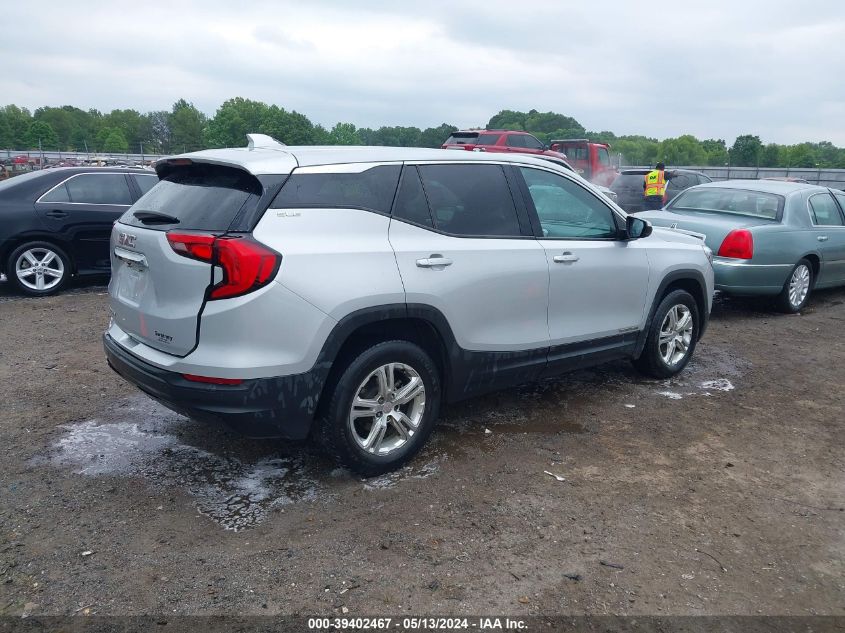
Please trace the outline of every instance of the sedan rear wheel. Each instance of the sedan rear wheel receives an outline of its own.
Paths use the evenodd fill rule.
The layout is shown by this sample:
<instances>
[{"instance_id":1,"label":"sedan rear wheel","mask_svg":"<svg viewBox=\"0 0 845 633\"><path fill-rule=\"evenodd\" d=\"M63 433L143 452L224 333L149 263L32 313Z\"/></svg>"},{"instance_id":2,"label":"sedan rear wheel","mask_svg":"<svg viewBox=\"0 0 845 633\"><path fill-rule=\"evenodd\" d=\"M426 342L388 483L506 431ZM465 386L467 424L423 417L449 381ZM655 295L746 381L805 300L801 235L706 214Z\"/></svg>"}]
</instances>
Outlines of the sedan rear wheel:
<instances>
[{"instance_id":1,"label":"sedan rear wheel","mask_svg":"<svg viewBox=\"0 0 845 633\"><path fill-rule=\"evenodd\" d=\"M801 259L794 267L777 301L780 310L787 313L796 313L805 307L808 302L812 288L813 282L813 271L810 262L805 259Z\"/></svg>"},{"instance_id":2,"label":"sedan rear wheel","mask_svg":"<svg viewBox=\"0 0 845 633\"><path fill-rule=\"evenodd\" d=\"M10 255L7 266L7 277L25 294L36 296L43 296L55 293L64 285L70 275L70 262L66 254L59 248L52 244L45 242L30 242L20 246Z\"/></svg>"}]
</instances>

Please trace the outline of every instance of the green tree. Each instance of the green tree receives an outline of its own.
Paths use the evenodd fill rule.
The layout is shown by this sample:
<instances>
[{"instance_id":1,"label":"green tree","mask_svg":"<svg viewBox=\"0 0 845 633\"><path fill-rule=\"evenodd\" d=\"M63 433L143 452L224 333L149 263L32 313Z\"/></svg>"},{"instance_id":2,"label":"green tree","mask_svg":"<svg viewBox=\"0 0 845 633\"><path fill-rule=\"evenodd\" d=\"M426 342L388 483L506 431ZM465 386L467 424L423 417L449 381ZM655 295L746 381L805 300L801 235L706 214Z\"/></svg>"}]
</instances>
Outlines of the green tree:
<instances>
[{"instance_id":1,"label":"green tree","mask_svg":"<svg viewBox=\"0 0 845 633\"><path fill-rule=\"evenodd\" d=\"M794 167L812 168L817 166L817 162L813 145L809 143L801 143L788 148L787 159L787 167Z\"/></svg>"},{"instance_id":2,"label":"green tree","mask_svg":"<svg viewBox=\"0 0 845 633\"><path fill-rule=\"evenodd\" d=\"M207 147L239 147L246 144L246 134L259 131L269 111L268 104L237 97L223 103L204 130L203 141Z\"/></svg>"},{"instance_id":3,"label":"green tree","mask_svg":"<svg viewBox=\"0 0 845 633\"><path fill-rule=\"evenodd\" d=\"M707 155L700 143L693 135L684 135L677 138L666 139L660 143L658 151L658 159L664 161L667 165L684 166L690 166L701 165L706 161Z\"/></svg>"},{"instance_id":4,"label":"green tree","mask_svg":"<svg viewBox=\"0 0 845 633\"><path fill-rule=\"evenodd\" d=\"M440 126L427 128L421 132L418 141L420 147L439 148L448 137L459 128L443 122Z\"/></svg>"},{"instance_id":5,"label":"green tree","mask_svg":"<svg viewBox=\"0 0 845 633\"><path fill-rule=\"evenodd\" d=\"M362 145L363 142L354 124L338 122L329 132L330 144L335 145Z\"/></svg>"},{"instance_id":6,"label":"green tree","mask_svg":"<svg viewBox=\"0 0 845 633\"><path fill-rule=\"evenodd\" d=\"M57 134L50 125L42 121L33 121L29 126L24 141L26 149L38 149L51 150L55 150L59 149L59 140Z\"/></svg>"},{"instance_id":7,"label":"green tree","mask_svg":"<svg viewBox=\"0 0 845 633\"><path fill-rule=\"evenodd\" d=\"M305 145L313 143L313 125L307 117L295 111L290 112L274 105L268 108L263 121L256 131L266 134L288 145Z\"/></svg>"},{"instance_id":8,"label":"green tree","mask_svg":"<svg viewBox=\"0 0 845 633\"><path fill-rule=\"evenodd\" d=\"M326 128L319 124L314 126L312 134L312 141L314 145L327 145L331 144L331 140L329 132Z\"/></svg>"},{"instance_id":9,"label":"green tree","mask_svg":"<svg viewBox=\"0 0 845 633\"><path fill-rule=\"evenodd\" d=\"M760 153L760 159L759 163L761 167L777 167L781 166L781 146L771 143L763 147Z\"/></svg>"},{"instance_id":10,"label":"green tree","mask_svg":"<svg viewBox=\"0 0 845 633\"><path fill-rule=\"evenodd\" d=\"M103 151L108 152L113 152L126 153L129 149L129 144L122 131L113 127L106 137L103 144Z\"/></svg>"},{"instance_id":11,"label":"green tree","mask_svg":"<svg viewBox=\"0 0 845 633\"><path fill-rule=\"evenodd\" d=\"M167 117L166 129L167 127L166 140L160 138L160 128L156 128L156 121L153 117L149 120L151 141L165 145L169 148L173 146L177 152L198 150L203 148L203 131L207 123L207 116L183 98L173 104L171 112Z\"/></svg>"},{"instance_id":12,"label":"green tree","mask_svg":"<svg viewBox=\"0 0 845 633\"><path fill-rule=\"evenodd\" d=\"M11 127L5 117L0 112L0 148L5 149L11 149L15 147L14 142L14 135Z\"/></svg>"},{"instance_id":13,"label":"green tree","mask_svg":"<svg viewBox=\"0 0 845 633\"><path fill-rule=\"evenodd\" d=\"M730 151L731 164L737 166L757 166L759 163L760 155L762 148L762 143L758 135L743 135L737 137Z\"/></svg>"},{"instance_id":14,"label":"green tree","mask_svg":"<svg viewBox=\"0 0 845 633\"><path fill-rule=\"evenodd\" d=\"M705 164L711 166L722 166L728 163L728 150L724 139L706 139L700 142L703 149L706 155Z\"/></svg>"},{"instance_id":15,"label":"green tree","mask_svg":"<svg viewBox=\"0 0 845 633\"><path fill-rule=\"evenodd\" d=\"M10 129L12 137L12 147L16 149L25 149L27 144L26 141L26 135L33 118L27 109L18 107L13 104L0 108L0 119L4 120Z\"/></svg>"}]
</instances>

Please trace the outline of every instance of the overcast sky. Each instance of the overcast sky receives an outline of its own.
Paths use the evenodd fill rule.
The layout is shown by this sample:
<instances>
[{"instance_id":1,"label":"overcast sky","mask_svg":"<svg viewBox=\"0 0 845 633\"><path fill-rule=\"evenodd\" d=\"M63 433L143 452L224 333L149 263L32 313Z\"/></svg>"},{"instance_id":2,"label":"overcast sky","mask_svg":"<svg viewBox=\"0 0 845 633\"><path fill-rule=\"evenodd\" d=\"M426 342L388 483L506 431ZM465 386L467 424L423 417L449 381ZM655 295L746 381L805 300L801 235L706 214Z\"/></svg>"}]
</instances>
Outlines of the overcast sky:
<instances>
[{"instance_id":1,"label":"overcast sky","mask_svg":"<svg viewBox=\"0 0 845 633\"><path fill-rule=\"evenodd\" d=\"M166 109L183 97L210 115L228 97L241 96L294 109L327 126L343 120L360 126L411 125L423 128L446 122L462 127L481 125L501 109L553 111L573 116L587 128L663 138L690 132L700 138L725 138L730 145L737 134L756 133L766 142L830 141L845 147L845 4L839 0L718 0L652 3L630 1L430 0L423 2L313 0L309 2L186 0L166 2L23 2L4 2L0 22L0 104L13 103L33 109L43 105L72 105L103 110L132 108L144 111ZM658 18L648 12L653 7L665 7Z\"/></svg>"}]
</instances>

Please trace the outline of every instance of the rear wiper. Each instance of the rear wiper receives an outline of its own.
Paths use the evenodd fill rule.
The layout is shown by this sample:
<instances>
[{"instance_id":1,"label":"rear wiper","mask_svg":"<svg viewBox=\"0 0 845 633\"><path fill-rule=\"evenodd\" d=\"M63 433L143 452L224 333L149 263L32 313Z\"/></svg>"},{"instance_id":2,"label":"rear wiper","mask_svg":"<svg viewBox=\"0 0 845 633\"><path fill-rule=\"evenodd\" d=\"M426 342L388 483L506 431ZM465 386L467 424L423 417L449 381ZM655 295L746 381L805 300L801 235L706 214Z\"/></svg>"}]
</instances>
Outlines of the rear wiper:
<instances>
[{"instance_id":1,"label":"rear wiper","mask_svg":"<svg viewBox=\"0 0 845 633\"><path fill-rule=\"evenodd\" d=\"M177 224L180 222L178 218L162 213L149 211L135 211L133 214L136 218L144 224Z\"/></svg>"}]
</instances>

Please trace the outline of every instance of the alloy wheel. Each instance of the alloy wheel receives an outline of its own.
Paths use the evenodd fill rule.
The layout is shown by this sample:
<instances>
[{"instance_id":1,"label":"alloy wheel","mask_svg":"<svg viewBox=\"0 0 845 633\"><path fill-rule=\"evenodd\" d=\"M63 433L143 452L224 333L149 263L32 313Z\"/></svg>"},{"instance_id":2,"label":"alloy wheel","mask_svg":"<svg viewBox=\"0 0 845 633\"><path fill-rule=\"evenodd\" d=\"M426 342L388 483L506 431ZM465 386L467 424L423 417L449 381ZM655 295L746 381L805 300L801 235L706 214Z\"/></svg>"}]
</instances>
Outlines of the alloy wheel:
<instances>
[{"instance_id":1,"label":"alloy wheel","mask_svg":"<svg viewBox=\"0 0 845 633\"><path fill-rule=\"evenodd\" d=\"M418 372L408 365L401 363L388 363L372 371L359 386L355 393L348 418L349 429L358 446L369 453L380 455L386 455L404 446L418 430L425 410L426 395L424 382Z\"/></svg>"},{"instance_id":2,"label":"alloy wheel","mask_svg":"<svg viewBox=\"0 0 845 633\"><path fill-rule=\"evenodd\" d=\"M54 251L45 247L34 247L23 252L16 260L14 266L14 273L21 284L27 288L38 291L49 290L60 284L65 274L65 265L60 256Z\"/></svg>"},{"instance_id":3,"label":"alloy wheel","mask_svg":"<svg viewBox=\"0 0 845 633\"><path fill-rule=\"evenodd\" d=\"M685 304L677 304L669 309L661 325L658 345L661 358L667 366L672 367L683 361L688 353L692 340L694 324L693 317L690 309Z\"/></svg>"},{"instance_id":4,"label":"alloy wheel","mask_svg":"<svg viewBox=\"0 0 845 633\"><path fill-rule=\"evenodd\" d=\"M808 267L803 264L799 264L794 270L789 284L788 295L790 305L794 308L800 307L805 300L809 292L810 288L811 273Z\"/></svg>"}]
</instances>

